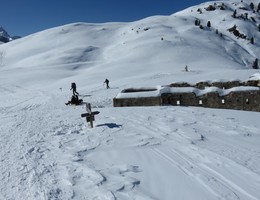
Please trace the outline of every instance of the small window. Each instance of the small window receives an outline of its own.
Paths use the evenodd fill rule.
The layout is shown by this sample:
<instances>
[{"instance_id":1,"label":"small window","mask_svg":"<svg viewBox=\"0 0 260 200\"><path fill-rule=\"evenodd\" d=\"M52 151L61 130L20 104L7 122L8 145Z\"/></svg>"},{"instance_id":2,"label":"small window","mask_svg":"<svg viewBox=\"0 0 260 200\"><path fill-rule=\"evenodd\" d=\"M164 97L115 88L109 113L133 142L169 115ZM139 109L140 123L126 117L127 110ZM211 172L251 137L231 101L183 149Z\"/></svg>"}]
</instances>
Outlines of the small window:
<instances>
[{"instance_id":1,"label":"small window","mask_svg":"<svg viewBox=\"0 0 260 200\"><path fill-rule=\"evenodd\" d=\"M246 99L246 104L249 104L249 99Z\"/></svg>"},{"instance_id":2,"label":"small window","mask_svg":"<svg viewBox=\"0 0 260 200\"><path fill-rule=\"evenodd\" d=\"M177 105L180 105L180 100L177 100Z\"/></svg>"},{"instance_id":3,"label":"small window","mask_svg":"<svg viewBox=\"0 0 260 200\"><path fill-rule=\"evenodd\" d=\"M202 100L199 100L199 105L202 105L203 104Z\"/></svg>"},{"instance_id":4,"label":"small window","mask_svg":"<svg viewBox=\"0 0 260 200\"><path fill-rule=\"evenodd\" d=\"M222 99L221 102L223 104L225 104L225 99Z\"/></svg>"}]
</instances>

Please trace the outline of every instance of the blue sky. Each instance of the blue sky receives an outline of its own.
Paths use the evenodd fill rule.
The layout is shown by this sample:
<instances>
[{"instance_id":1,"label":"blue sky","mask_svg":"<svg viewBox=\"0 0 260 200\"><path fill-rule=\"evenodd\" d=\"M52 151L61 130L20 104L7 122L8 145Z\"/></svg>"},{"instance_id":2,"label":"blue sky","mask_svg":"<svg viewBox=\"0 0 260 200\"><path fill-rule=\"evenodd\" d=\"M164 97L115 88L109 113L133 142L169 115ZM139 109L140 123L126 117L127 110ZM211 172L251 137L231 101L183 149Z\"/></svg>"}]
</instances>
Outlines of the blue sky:
<instances>
[{"instance_id":1,"label":"blue sky","mask_svg":"<svg viewBox=\"0 0 260 200\"><path fill-rule=\"evenodd\" d=\"M0 15L0 25L12 36L18 35L20 36L24 36L50 28L66 24L77 22L102 23L105 22L129 22L134 21L155 15L169 15L186 8L195 5L205 2L210 0L15 0L7 1L1 0Z\"/></svg>"}]
</instances>

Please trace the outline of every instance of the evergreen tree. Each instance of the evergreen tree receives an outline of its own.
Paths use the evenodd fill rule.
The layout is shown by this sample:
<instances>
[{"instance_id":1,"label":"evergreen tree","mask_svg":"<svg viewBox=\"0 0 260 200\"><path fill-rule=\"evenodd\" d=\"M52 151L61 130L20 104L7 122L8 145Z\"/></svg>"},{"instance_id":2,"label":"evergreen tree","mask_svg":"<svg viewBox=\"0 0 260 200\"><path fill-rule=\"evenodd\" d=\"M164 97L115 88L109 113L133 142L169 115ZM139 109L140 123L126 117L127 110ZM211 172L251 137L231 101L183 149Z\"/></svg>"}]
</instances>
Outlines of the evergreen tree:
<instances>
[{"instance_id":1,"label":"evergreen tree","mask_svg":"<svg viewBox=\"0 0 260 200\"><path fill-rule=\"evenodd\" d=\"M253 44L254 44L254 38L253 36L250 40L250 43Z\"/></svg>"},{"instance_id":2,"label":"evergreen tree","mask_svg":"<svg viewBox=\"0 0 260 200\"><path fill-rule=\"evenodd\" d=\"M258 64L258 59L256 58L252 66L253 69L259 69Z\"/></svg>"},{"instance_id":3,"label":"evergreen tree","mask_svg":"<svg viewBox=\"0 0 260 200\"><path fill-rule=\"evenodd\" d=\"M248 13L244 13L244 17L247 21L248 19Z\"/></svg>"},{"instance_id":4,"label":"evergreen tree","mask_svg":"<svg viewBox=\"0 0 260 200\"><path fill-rule=\"evenodd\" d=\"M233 33L236 37L239 37L240 33L238 30L234 30Z\"/></svg>"},{"instance_id":5,"label":"evergreen tree","mask_svg":"<svg viewBox=\"0 0 260 200\"><path fill-rule=\"evenodd\" d=\"M233 18L236 18L237 12L235 9L232 15Z\"/></svg>"},{"instance_id":6,"label":"evergreen tree","mask_svg":"<svg viewBox=\"0 0 260 200\"><path fill-rule=\"evenodd\" d=\"M195 25L198 26L200 25L200 20L198 19L195 20Z\"/></svg>"},{"instance_id":7,"label":"evergreen tree","mask_svg":"<svg viewBox=\"0 0 260 200\"><path fill-rule=\"evenodd\" d=\"M250 6L250 7L253 11L254 9L254 5L251 1Z\"/></svg>"},{"instance_id":8,"label":"evergreen tree","mask_svg":"<svg viewBox=\"0 0 260 200\"><path fill-rule=\"evenodd\" d=\"M209 20L207 23L207 27L211 28L209 27L211 27L211 22Z\"/></svg>"},{"instance_id":9,"label":"evergreen tree","mask_svg":"<svg viewBox=\"0 0 260 200\"><path fill-rule=\"evenodd\" d=\"M197 13L198 11L201 15L202 13L202 12L201 8L198 8Z\"/></svg>"}]
</instances>

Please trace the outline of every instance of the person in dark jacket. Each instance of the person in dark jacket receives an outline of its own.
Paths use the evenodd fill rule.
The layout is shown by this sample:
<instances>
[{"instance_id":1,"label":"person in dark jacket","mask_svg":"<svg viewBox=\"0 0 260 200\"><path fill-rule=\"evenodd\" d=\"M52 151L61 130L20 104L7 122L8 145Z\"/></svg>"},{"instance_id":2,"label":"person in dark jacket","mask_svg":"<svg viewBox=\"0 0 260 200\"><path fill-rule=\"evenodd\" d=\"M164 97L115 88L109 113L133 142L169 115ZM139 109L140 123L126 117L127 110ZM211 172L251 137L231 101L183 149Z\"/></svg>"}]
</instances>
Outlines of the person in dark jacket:
<instances>
[{"instance_id":1,"label":"person in dark jacket","mask_svg":"<svg viewBox=\"0 0 260 200\"><path fill-rule=\"evenodd\" d=\"M79 94L76 89L76 84L77 83L73 82L71 84L71 89L69 90L73 90L73 95L79 95Z\"/></svg>"},{"instance_id":2,"label":"person in dark jacket","mask_svg":"<svg viewBox=\"0 0 260 200\"><path fill-rule=\"evenodd\" d=\"M109 87L109 80L107 79L106 78L104 82L106 85L107 90Z\"/></svg>"},{"instance_id":3,"label":"person in dark jacket","mask_svg":"<svg viewBox=\"0 0 260 200\"><path fill-rule=\"evenodd\" d=\"M78 98L78 95L74 95L74 93L71 98L71 100L64 104L67 105L72 104L77 105L81 104L83 100Z\"/></svg>"}]
</instances>

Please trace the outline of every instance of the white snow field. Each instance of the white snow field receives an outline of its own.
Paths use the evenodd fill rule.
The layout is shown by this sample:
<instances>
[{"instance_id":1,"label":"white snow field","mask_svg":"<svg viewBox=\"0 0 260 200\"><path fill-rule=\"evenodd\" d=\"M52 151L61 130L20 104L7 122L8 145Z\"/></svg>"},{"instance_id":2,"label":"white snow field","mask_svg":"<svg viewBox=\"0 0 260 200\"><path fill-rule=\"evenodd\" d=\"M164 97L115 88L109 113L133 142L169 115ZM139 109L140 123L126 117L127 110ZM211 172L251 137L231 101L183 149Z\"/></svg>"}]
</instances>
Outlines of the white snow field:
<instances>
[{"instance_id":1,"label":"white snow field","mask_svg":"<svg viewBox=\"0 0 260 200\"><path fill-rule=\"evenodd\" d=\"M213 81L247 80L253 75L259 78L259 69L253 69L252 64L260 53L260 37L257 26L260 24L259 13L250 10L249 1L232 0L228 1L216 1L216 11L206 11L204 8L215 3L210 2L195 6L169 16L155 16L129 23L116 23L93 24L80 22L50 29L1 45L0 90L0 200L167 200L260 200L260 113L232 110L172 106L150 107L129 107L115 108L112 104L113 98L124 89L132 87L156 87L184 81L191 83L208 80ZM66 106L65 103L71 98L70 83L76 81L78 91L84 101L91 103L93 111L98 111L94 125L91 129L81 114L86 112L85 106ZM249 38L254 37L255 44L251 44L250 40L238 38L226 30L236 24L239 30ZM243 12L248 12L248 20L230 17L236 8L239 17ZM204 31L193 24L198 18L204 26ZM106 77L110 80L110 89L105 89L103 83ZM225 11L217 8L225 3ZM184 71L185 64L189 66L189 72ZM212 27L205 27L210 19ZM216 28L222 35L216 34ZM260 2L254 0L255 6ZM196 11L202 9L202 14Z\"/></svg>"}]
</instances>

